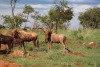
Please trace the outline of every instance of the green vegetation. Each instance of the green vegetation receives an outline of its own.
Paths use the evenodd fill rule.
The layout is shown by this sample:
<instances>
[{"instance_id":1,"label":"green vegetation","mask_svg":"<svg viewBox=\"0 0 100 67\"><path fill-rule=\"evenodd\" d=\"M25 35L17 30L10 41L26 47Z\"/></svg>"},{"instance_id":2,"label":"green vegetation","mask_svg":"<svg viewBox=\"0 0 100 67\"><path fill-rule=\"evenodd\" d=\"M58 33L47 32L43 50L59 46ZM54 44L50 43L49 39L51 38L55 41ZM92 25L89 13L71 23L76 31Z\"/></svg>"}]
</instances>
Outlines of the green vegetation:
<instances>
[{"instance_id":1,"label":"green vegetation","mask_svg":"<svg viewBox=\"0 0 100 67\"><path fill-rule=\"evenodd\" d=\"M98 7L93 7L95 8L90 8L88 9L84 12L79 15L79 17L78 17L81 22L80 22L83 26L85 28L89 28L96 29L100 28L100 18L99 20L100 16L100 8Z\"/></svg>"},{"instance_id":2,"label":"green vegetation","mask_svg":"<svg viewBox=\"0 0 100 67\"><path fill-rule=\"evenodd\" d=\"M63 30L58 30L58 33L61 33L66 35L67 37L66 45L71 51L75 52L79 52L84 56L71 54L65 53L63 53L62 49L64 48L59 44L53 44L53 47L51 51L48 51L48 44L45 44L44 41L44 35L43 31L39 30L40 31L36 30L33 30L34 33L34 31L37 32L39 34L40 48L36 48L31 44L33 43L28 43L27 41L26 46L27 51L32 51L32 53L30 57L25 56L16 58L14 58L11 56L0 55L0 59L3 60L10 61L8 62L13 62L24 65L24 67L32 67L36 66L39 67L37 66L44 67L100 67L100 63L99 65L100 59L99 60L100 56L100 32L99 28L97 31L97 29L93 30L89 29L91 30L87 29L89 30L80 30L76 31L68 30L67 31ZM98 47L94 48L88 48L89 46L89 42L91 42L91 41L95 42ZM6 32L9 30L2 30L2 33L3 31L6 35ZM16 48L15 46L16 49L13 50L18 50L17 46ZM22 50L23 50L23 48L19 49Z\"/></svg>"}]
</instances>

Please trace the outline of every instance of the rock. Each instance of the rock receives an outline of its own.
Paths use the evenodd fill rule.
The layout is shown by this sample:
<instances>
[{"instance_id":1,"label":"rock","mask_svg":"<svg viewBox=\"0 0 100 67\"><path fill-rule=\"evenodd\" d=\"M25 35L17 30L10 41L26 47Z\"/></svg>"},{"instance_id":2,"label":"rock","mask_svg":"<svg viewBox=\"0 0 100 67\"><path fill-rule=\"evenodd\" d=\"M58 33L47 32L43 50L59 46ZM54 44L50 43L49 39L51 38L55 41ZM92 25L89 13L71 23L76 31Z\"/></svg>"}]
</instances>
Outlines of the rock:
<instances>
[{"instance_id":1,"label":"rock","mask_svg":"<svg viewBox=\"0 0 100 67\"><path fill-rule=\"evenodd\" d=\"M97 45L93 42L90 42L89 45L91 48L95 48L96 46Z\"/></svg>"}]
</instances>

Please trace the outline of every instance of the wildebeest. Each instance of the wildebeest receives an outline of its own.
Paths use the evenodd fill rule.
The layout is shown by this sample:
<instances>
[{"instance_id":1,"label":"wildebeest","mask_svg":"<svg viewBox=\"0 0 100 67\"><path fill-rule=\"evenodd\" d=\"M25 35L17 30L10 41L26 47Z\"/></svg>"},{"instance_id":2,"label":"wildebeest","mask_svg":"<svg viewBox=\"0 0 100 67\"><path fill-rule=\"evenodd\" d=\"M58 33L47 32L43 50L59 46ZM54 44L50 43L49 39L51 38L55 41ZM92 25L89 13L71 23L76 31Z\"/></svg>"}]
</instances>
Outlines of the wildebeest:
<instances>
[{"instance_id":1,"label":"wildebeest","mask_svg":"<svg viewBox=\"0 0 100 67\"><path fill-rule=\"evenodd\" d=\"M39 47L38 40L38 34L36 33L31 32L27 32L23 30L20 30L17 29L13 30L11 34L14 38L18 39L22 39L24 42L28 42L32 41L35 47Z\"/></svg>"},{"instance_id":2,"label":"wildebeest","mask_svg":"<svg viewBox=\"0 0 100 67\"><path fill-rule=\"evenodd\" d=\"M64 50L66 49L69 53L70 51L68 48L67 49L65 44L66 40L66 36L63 34L59 34L53 33L50 29L48 30L44 30L45 36L45 41L51 43L49 45L49 49L53 48L52 47L52 43L59 43L63 46Z\"/></svg>"},{"instance_id":3,"label":"wildebeest","mask_svg":"<svg viewBox=\"0 0 100 67\"><path fill-rule=\"evenodd\" d=\"M25 40L19 39L14 39L13 44L16 46L23 47L25 52L26 52L24 41Z\"/></svg>"},{"instance_id":4,"label":"wildebeest","mask_svg":"<svg viewBox=\"0 0 100 67\"><path fill-rule=\"evenodd\" d=\"M48 30L43 30L45 34L45 43L49 42L51 38L50 39L52 32L49 28Z\"/></svg>"},{"instance_id":5,"label":"wildebeest","mask_svg":"<svg viewBox=\"0 0 100 67\"><path fill-rule=\"evenodd\" d=\"M1 49L1 44L7 44L9 49L10 50L6 50L8 51L6 52L13 51L13 37L4 35L0 33L0 47Z\"/></svg>"}]
</instances>

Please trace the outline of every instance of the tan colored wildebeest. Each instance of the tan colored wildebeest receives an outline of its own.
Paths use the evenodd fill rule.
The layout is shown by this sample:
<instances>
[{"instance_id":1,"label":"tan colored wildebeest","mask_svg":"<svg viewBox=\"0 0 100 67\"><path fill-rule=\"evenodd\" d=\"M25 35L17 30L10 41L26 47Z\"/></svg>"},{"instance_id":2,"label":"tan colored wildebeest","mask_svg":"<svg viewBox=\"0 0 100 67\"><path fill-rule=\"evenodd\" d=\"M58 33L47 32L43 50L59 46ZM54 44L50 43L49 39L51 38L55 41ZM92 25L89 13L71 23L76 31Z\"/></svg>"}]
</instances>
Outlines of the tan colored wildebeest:
<instances>
[{"instance_id":1,"label":"tan colored wildebeest","mask_svg":"<svg viewBox=\"0 0 100 67\"><path fill-rule=\"evenodd\" d=\"M31 32L27 32L23 30L20 30L16 29L12 31L11 34L14 38L19 39L21 39L25 42L31 42L32 41L35 47L39 47L38 40L38 34L34 32L35 33Z\"/></svg>"},{"instance_id":2,"label":"tan colored wildebeest","mask_svg":"<svg viewBox=\"0 0 100 67\"><path fill-rule=\"evenodd\" d=\"M49 45L49 49L53 48L52 47L52 43L60 43L63 47L63 48L65 52L65 48L69 53L70 51L68 48L67 49L65 44L66 40L66 36L63 34L57 34L52 32L52 30L48 29L50 30L44 30L45 36L45 42L49 42L50 44Z\"/></svg>"}]
</instances>

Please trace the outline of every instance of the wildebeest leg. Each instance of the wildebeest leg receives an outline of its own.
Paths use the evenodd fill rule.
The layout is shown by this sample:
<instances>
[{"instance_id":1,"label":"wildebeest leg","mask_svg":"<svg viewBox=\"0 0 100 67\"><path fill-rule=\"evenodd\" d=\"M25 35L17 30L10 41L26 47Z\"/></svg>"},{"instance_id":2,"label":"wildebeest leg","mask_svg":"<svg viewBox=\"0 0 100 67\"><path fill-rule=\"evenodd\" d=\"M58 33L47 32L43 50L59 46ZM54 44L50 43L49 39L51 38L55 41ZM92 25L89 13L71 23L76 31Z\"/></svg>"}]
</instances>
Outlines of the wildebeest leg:
<instances>
[{"instance_id":1,"label":"wildebeest leg","mask_svg":"<svg viewBox=\"0 0 100 67\"><path fill-rule=\"evenodd\" d=\"M10 52L14 51L13 50L13 43L8 43L8 48L7 53Z\"/></svg>"},{"instance_id":2,"label":"wildebeest leg","mask_svg":"<svg viewBox=\"0 0 100 67\"><path fill-rule=\"evenodd\" d=\"M40 41L36 40L36 47L39 47L39 42Z\"/></svg>"},{"instance_id":3,"label":"wildebeest leg","mask_svg":"<svg viewBox=\"0 0 100 67\"><path fill-rule=\"evenodd\" d=\"M52 42L49 42L48 47L48 48L51 52L52 46Z\"/></svg>"},{"instance_id":4,"label":"wildebeest leg","mask_svg":"<svg viewBox=\"0 0 100 67\"><path fill-rule=\"evenodd\" d=\"M35 47L36 47L36 41L32 41Z\"/></svg>"},{"instance_id":5,"label":"wildebeest leg","mask_svg":"<svg viewBox=\"0 0 100 67\"><path fill-rule=\"evenodd\" d=\"M11 46L11 51L13 51L13 48L14 46L12 41Z\"/></svg>"},{"instance_id":6,"label":"wildebeest leg","mask_svg":"<svg viewBox=\"0 0 100 67\"><path fill-rule=\"evenodd\" d=\"M7 53L11 52L11 46L12 48L11 44L7 44L8 46L8 48Z\"/></svg>"},{"instance_id":7,"label":"wildebeest leg","mask_svg":"<svg viewBox=\"0 0 100 67\"><path fill-rule=\"evenodd\" d=\"M47 43L47 40L45 36L45 43Z\"/></svg>"},{"instance_id":8,"label":"wildebeest leg","mask_svg":"<svg viewBox=\"0 0 100 67\"><path fill-rule=\"evenodd\" d=\"M0 50L1 48L1 43L0 45Z\"/></svg>"},{"instance_id":9,"label":"wildebeest leg","mask_svg":"<svg viewBox=\"0 0 100 67\"><path fill-rule=\"evenodd\" d=\"M25 52L26 52L25 43L23 42L22 44Z\"/></svg>"},{"instance_id":10,"label":"wildebeest leg","mask_svg":"<svg viewBox=\"0 0 100 67\"><path fill-rule=\"evenodd\" d=\"M66 47L64 42L60 42L60 43L63 47L63 52L65 52L65 49Z\"/></svg>"},{"instance_id":11,"label":"wildebeest leg","mask_svg":"<svg viewBox=\"0 0 100 67\"><path fill-rule=\"evenodd\" d=\"M21 41L18 45L19 48L22 48L23 47L23 43Z\"/></svg>"}]
</instances>

